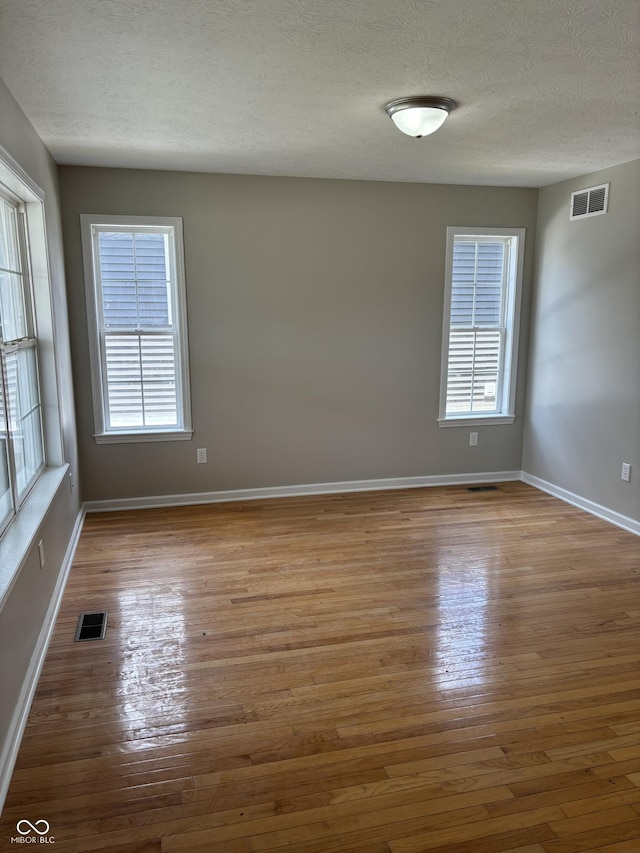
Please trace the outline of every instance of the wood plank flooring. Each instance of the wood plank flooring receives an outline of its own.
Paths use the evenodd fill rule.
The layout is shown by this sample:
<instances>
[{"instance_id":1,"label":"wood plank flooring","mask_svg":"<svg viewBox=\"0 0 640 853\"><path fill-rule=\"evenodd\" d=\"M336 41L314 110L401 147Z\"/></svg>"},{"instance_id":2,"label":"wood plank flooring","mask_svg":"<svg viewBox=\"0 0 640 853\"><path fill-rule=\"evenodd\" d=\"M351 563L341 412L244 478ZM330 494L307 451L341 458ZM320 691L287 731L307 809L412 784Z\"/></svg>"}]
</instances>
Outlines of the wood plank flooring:
<instances>
[{"instance_id":1,"label":"wood plank flooring","mask_svg":"<svg viewBox=\"0 0 640 853\"><path fill-rule=\"evenodd\" d=\"M174 853L420 853L638 853L640 849L640 539L521 483L473 494L459 487L313 497L92 515L87 518L28 723L0 827L0 842L9 849L17 820L48 821L57 852ZM108 633L102 642L73 643L79 612L108 609Z\"/></svg>"}]
</instances>

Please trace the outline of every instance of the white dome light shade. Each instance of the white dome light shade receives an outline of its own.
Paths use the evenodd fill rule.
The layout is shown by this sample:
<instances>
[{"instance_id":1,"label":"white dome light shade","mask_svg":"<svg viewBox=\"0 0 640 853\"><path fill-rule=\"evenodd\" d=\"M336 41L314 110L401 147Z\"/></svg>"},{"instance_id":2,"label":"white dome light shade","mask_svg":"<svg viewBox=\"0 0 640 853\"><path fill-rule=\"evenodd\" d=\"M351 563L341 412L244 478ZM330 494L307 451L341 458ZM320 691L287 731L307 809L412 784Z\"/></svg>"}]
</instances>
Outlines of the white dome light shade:
<instances>
[{"instance_id":1,"label":"white dome light shade","mask_svg":"<svg viewBox=\"0 0 640 853\"><path fill-rule=\"evenodd\" d=\"M447 117L448 113L439 108L427 107L413 107L397 111L391 117L396 126L399 130L408 135L415 137L421 137L426 136L436 131L444 122Z\"/></svg>"},{"instance_id":2,"label":"white dome light shade","mask_svg":"<svg viewBox=\"0 0 640 853\"><path fill-rule=\"evenodd\" d=\"M387 104L384 108L400 131L408 135L419 138L432 134L443 124L448 115L456 106L455 102L448 98L431 97L426 96L420 97L398 99Z\"/></svg>"}]
</instances>

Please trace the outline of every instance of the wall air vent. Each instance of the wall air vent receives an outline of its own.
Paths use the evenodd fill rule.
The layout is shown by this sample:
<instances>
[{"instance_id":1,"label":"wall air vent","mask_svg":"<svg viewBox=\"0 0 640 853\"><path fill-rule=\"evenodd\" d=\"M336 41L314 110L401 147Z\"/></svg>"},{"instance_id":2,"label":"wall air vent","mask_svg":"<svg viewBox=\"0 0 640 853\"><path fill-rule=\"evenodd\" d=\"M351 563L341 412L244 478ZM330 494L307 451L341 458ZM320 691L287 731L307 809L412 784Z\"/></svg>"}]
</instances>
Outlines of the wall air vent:
<instances>
[{"instance_id":1,"label":"wall air vent","mask_svg":"<svg viewBox=\"0 0 640 853\"><path fill-rule=\"evenodd\" d=\"M570 220L599 215L607 213L608 205L609 183L604 184L571 193Z\"/></svg>"}]
</instances>

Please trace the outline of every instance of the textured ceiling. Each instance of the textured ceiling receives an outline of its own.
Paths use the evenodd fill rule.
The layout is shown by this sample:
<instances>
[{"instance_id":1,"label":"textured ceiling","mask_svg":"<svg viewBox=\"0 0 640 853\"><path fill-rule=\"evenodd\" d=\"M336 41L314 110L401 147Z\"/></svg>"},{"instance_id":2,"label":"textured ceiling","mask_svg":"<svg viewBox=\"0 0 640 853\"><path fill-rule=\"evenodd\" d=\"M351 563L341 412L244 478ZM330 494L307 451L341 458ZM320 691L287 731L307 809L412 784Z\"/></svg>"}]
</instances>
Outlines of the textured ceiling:
<instances>
[{"instance_id":1,"label":"textured ceiling","mask_svg":"<svg viewBox=\"0 0 640 853\"><path fill-rule=\"evenodd\" d=\"M0 73L58 162L71 164L381 180L539 186L640 157L638 37L640 4L635 0L0 0ZM399 133L382 110L386 101L415 93L453 97L460 105L436 135L417 141Z\"/></svg>"}]
</instances>

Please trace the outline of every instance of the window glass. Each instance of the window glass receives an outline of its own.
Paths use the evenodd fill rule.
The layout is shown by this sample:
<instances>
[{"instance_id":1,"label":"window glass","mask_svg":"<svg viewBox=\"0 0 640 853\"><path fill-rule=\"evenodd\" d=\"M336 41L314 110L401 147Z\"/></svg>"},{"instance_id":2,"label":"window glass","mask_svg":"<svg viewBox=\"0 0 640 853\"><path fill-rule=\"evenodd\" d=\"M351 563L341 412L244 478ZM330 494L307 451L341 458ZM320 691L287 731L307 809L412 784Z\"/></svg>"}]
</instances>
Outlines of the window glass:
<instances>
[{"instance_id":1,"label":"window glass","mask_svg":"<svg viewBox=\"0 0 640 853\"><path fill-rule=\"evenodd\" d=\"M25 290L23 282L23 273L19 247L19 235L16 208L0 198L0 219L2 223L0 230L0 322L3 341L16 340L27 336L27 326L25 306Z\"/></svg>"},{"instance_id":2,"label":"window glass","mask_svg":"<svg viewBox=\"0 0 640 853\"><path fill-rule=\"evenodd\" d=\"M6 357L7 395L18 495L21 499L38 473L44 462L40 397L38 383L35 346L31 346L8 353Z\"/></svg>"},{"instance_id":3,"label":"window glass","mask_svg":"<svg viewBox=\"0 0 640 853\"><path fill-rule=\"evenodd\" d=\"M99 259L104 321L105 328L120 327L141 328L148 326L164 326L170 323L170 283L167 272L167 248L165 235L154 233L101 232L99 236Z\"/></svg>"}]
</instances>

